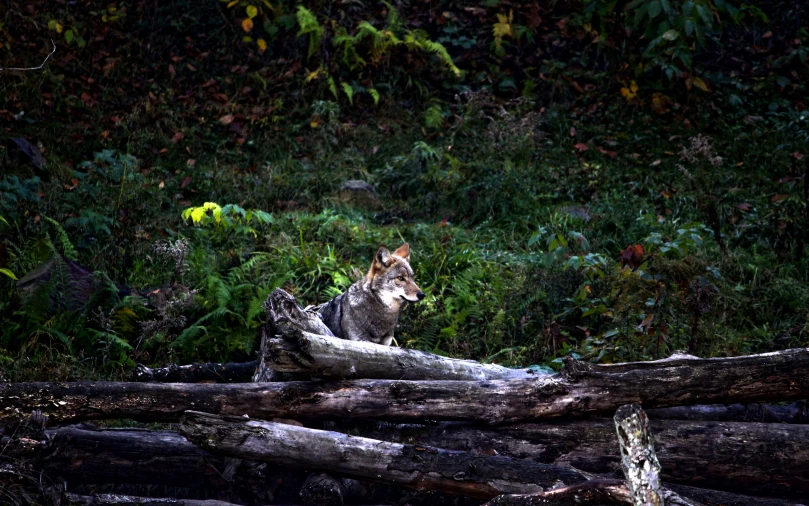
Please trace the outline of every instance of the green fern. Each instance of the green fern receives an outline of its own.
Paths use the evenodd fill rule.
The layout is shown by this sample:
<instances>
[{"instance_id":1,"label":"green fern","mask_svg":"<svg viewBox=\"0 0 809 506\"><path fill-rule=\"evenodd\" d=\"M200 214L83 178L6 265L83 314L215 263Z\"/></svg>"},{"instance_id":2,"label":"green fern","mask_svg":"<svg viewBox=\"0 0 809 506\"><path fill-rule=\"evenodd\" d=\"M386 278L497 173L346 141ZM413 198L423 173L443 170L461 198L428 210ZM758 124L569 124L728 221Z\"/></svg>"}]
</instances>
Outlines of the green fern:
<instances>
[{"instance_id":1,"label":"green fern","mask_svg":"<svg viewBox=\"0 0 809 506\"><path fill-rule=\"evenodd\" d=\"M323 33L323 29L318 22L316 16L308 9L303 6L298 6L296 17L298 22L299 28L298 36L305 35L309 36L308 58L311 58L319 49Z\"/></svg>"},{"instance_id":2,"label":"green fern","mask_svg":"<svg viewBox=\"0 0 809 506\"><path fill-rule=\"evenodd\" d=\"M58 222L51 218L43 215L41 215L43 219L54 227L62 250L62 255L74 261L78 259L78 255L74 247L71 242L67 233Z\"/></svg>"},{"instance_id":3,"label":"green fern","mask_svg":"<svg viewBox=\"0 0 809 506\"><path fill-rule=\"evenodd\" d=\"M404 42L411 49L417 49L428 53L435 54L441 62L445 64L454 75L460 77L462 73L458 67L454 63L451 57L444 46L440 43L429 40L428 35L424 30L413 30L406 35Z\"/></svg>"},{"instance_id":4,"label":"green fern","mask_svg":"<svg viewBox=\"0 0 809 506\"><path fill-rule=\"evenodd\" d=\"M340 83L342 88L348 99L350 104L353 105L353 101L354 91L353 87L350 84L343 82L341 83Z\"/></svg>"}]
</instances>

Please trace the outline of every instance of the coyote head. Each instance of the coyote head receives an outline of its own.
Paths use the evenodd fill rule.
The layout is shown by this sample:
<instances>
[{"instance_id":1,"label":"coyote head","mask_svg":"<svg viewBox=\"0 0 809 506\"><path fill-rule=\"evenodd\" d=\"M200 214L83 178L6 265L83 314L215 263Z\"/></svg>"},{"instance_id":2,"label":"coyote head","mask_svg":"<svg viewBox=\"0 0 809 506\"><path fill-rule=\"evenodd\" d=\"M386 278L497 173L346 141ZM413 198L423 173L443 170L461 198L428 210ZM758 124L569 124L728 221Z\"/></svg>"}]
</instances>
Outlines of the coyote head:
<instances>
[{"instance_id":1,"label":"coyote head","mask_svg":"<svg viewBox=\"0 0 809 506\"><path fill-rule=\"evenodd\" d=\"M410 255L409 244L405 243L391 254L388 249L382 246L377 251L367 276L370 281L370 290L389 308L399 308L406 302L417 302L423 299L425 295L414 281L414 273L409 263Z\"/></svg>"}]
</instances>

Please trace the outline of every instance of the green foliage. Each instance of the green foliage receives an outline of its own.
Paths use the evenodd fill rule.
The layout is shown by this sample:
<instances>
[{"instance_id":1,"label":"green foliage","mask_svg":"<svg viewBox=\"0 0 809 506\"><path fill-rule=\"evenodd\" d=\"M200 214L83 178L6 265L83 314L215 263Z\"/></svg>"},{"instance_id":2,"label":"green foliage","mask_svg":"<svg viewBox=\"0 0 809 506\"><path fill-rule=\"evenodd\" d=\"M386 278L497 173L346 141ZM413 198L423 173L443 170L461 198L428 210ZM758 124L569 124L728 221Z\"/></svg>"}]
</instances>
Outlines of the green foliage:
<instances>
[{"instance_id":1,"label":"green foliage","mask_svg":"<svg viewBox=\"0 0 809 506\"><path fill-rule=\"evenodd\" d=\"M272 223L273 219L271 214L258 209L246 210L237 205L229 204L222 206L214 202L206 202L203 206L186 208L181 215L184 220L191 220L193 225L211 230L211 237L214 241L221 242L226 240L232 235L243 236L248 235L257 236L257 231L252 225L266 225Z\"/></svg>"}]
</instances>

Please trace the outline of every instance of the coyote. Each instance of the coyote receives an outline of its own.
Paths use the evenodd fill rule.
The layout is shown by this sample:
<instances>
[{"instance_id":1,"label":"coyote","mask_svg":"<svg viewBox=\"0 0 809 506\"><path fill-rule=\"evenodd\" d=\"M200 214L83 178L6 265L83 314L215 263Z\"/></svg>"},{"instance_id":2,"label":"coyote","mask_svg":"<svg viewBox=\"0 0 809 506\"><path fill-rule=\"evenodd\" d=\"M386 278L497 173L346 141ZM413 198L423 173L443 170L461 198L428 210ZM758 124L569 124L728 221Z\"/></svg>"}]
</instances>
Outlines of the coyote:
<instances>
[{"instance_id":1,"label":"coyote","mask_svg":"<svg viewBox=\"0 0 809 506\"><path fill-rule=\"evenodd\" d=\"M417 302L423 299L425 295L415 283L413 271L409 263L410 255L409 244L405 243L391 254L383 245L378 249L368 272L365 276L350 286L347 291L321 306L318 310L319 316L336 337L351 340L368 341L387 346L391 344L400 313L406 302Z\"/></svg>"}]
</instances>

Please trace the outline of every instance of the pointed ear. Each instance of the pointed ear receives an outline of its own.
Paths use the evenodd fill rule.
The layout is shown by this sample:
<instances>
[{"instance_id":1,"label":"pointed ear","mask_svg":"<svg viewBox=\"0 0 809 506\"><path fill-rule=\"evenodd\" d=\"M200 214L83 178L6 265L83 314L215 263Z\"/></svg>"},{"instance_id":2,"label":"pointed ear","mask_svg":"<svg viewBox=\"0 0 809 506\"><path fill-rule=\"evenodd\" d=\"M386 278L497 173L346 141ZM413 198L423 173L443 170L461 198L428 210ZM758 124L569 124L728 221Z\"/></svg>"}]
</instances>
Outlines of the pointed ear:
<instances>
[{"instance_id":1,"label":"pointed ear","mask_svg":"<svg viewBox=\"0 0 809 506\"><path fill-rule=\"evenodd\" d=\"M404 259L409 262L410 258L410 248L408 243L404 243L404 244L394 251L393 254L394 256L398 256Z\"/></svg>"},{"instance_id":2,"label":"pointed ear","mask_svg":"<svg viewBox=\"0 0 809 506\"><path fill-rule=\"evenodd\" d=\"M381 269L386 268L390 266L392 262L391 254L387 248L383 246L380 246L373 260L372 269Z\"/></svg>"}]
</instances>

